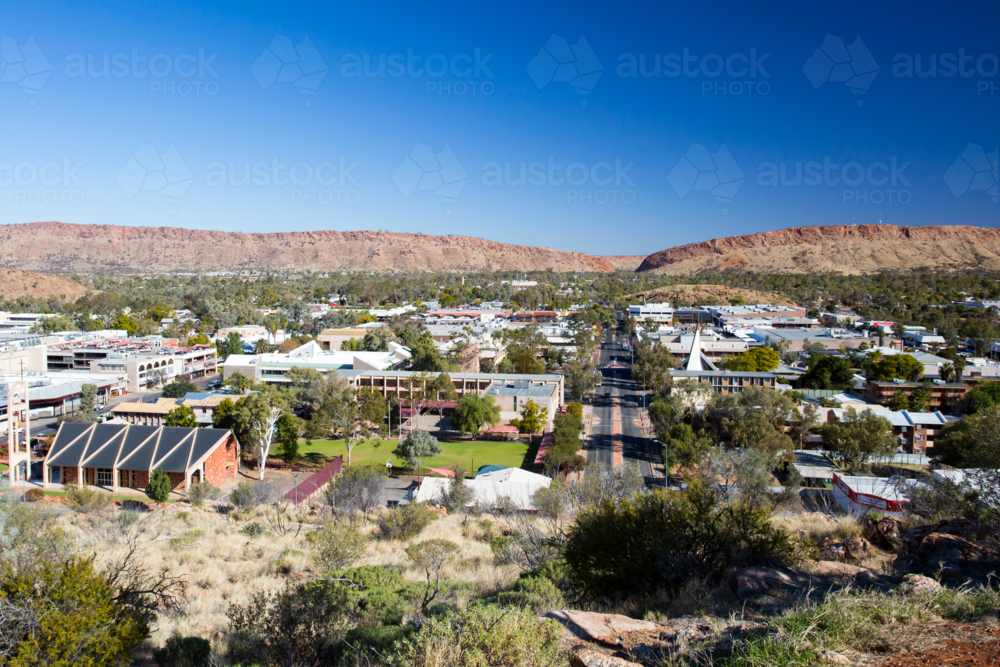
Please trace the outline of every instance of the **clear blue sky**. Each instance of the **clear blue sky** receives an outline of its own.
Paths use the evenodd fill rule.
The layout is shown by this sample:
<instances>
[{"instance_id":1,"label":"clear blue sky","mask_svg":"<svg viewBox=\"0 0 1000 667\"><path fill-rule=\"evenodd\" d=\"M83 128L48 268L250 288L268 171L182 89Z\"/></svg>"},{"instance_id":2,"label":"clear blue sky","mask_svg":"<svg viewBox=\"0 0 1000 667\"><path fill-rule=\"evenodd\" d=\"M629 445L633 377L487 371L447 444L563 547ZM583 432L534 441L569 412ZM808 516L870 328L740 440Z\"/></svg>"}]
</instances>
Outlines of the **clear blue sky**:
<instances>
[{"instance_id":1,"label":"clear blue sky","mask_svg":"<svg viewBox=\"0 0 1000 667\"><path fill-rule=\"evenodd\" d=\"M996 148L1000 141L999 6L996 2L700 3L388 3L112 2L19 2L0 7L4 71L0 91L0 212L4 223L50 220L257 232L367 229L471 236L599 254L647 254L675 244L799 225L865 223L998 225Z\"/></svg>"}]
</instances>

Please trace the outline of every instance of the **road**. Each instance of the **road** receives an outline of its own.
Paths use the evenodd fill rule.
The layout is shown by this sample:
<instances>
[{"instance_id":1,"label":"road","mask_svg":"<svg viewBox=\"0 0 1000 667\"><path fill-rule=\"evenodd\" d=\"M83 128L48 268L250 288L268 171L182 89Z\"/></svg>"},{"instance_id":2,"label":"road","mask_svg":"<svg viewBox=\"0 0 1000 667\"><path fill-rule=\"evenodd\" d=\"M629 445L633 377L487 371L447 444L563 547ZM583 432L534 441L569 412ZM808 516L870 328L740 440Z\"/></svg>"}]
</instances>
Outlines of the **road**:
<instances>
[{"instance_id":1,"label":"road","mask_svg":"<svg viewBox=\"0 0 1000 667\"><path fill-rule=\"evenodd\" d=\"M595 392L592 428L586 451L588 461L620 466L624 462L638 462L642 474L650 485L663 485L662 466L656 468L659 458L649 437L649 429L640 425L643 400L642 392L631 389L630 354L620 339L611 332L606 332L600 355L600 367L604 378L601 385Z\"/></svg>"}]
</instances>

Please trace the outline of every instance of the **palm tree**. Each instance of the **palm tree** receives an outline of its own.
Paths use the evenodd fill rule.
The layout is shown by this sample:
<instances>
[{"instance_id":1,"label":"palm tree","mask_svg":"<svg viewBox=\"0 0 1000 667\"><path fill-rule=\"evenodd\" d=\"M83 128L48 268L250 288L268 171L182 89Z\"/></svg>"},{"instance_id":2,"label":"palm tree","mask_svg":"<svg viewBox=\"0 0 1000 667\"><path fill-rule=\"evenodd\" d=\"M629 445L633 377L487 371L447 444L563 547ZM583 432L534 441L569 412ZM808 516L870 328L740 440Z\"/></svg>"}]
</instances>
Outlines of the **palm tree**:
<instances>
[{"instance_id":1,"label":"palm tree","mask_svg":"<svg viewBox=\"0 0 1000 667\"><path fill-rule=\"evenodd\" d=\"M256 341L253 348L254 354L262 354L268 352L270 347L265 339L261 338Z\"/></svg>"}]
</instances>

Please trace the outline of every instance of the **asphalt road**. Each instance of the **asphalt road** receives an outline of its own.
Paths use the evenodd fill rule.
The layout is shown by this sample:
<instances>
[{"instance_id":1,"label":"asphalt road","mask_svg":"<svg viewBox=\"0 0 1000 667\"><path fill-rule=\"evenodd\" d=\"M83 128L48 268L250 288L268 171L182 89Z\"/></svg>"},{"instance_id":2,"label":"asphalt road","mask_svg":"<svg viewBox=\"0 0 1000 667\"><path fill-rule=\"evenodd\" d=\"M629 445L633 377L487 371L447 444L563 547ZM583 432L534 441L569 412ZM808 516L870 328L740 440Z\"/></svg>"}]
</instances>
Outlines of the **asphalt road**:
<instances>
[{"instance_id":1,"label":"asphalt road","mask_svg":"<svg viewBox=\"0 0 1000 667\"><path fill-rule=\"evenodd\" d=\"M639 420L644 398L643 392L632 389L630 352L626 349L620 337L616 337L613 332L606 332L600 356L600 367L604 379L596 391L593 406L594 419L591 436L587 445L587 460L617 466L624 462L637 462L648 484L664 484L654 467L659 458L651 442L648 429L640 426Z\"/></svg>"}]
</instances>

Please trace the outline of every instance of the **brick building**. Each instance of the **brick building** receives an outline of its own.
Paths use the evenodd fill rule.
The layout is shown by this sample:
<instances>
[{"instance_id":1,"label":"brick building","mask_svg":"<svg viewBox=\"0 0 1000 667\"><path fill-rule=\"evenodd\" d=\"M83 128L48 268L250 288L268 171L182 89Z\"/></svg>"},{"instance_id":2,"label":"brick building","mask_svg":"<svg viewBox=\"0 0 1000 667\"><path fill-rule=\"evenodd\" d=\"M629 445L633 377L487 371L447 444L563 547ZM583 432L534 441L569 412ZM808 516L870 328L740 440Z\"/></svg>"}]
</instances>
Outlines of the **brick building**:
<instances>
[{"instance_id":1,"label":"brick building","mask_svg":"<svg viewBox=\"0 0 1000 667\"><path fill-rule=\"evenodd\" d=\"M866 385L864 391L865 397L872 401L881 405L887 405L896 393L900 392L910 399L917 391L926 389L929 394L929 401L925 409L930 412L939 411L947 413L959 413L966 395L971 389L968 385L961 383L951 383L935 382L926 384L925 383L896 381L888 382L880 381L869 381Z\"/></svg>"},{"instance_id":2,"label":"brick building","mask_svg":"<svg viewBox=\"0 0 1000 667\"><path fill-rule=\"evenodd\" d=\"M206 480L219 487L236 477L238 466L238 446L232 431L223 429L150 426L115 423L97 424L62 422L43 466L43 487L50 488L54 484L102 487L114 493L122 488L142 490L148 485L150 472L160 469L169 475L174 492L186 492L191 484Z\"/></svg>"}]
</instances>

